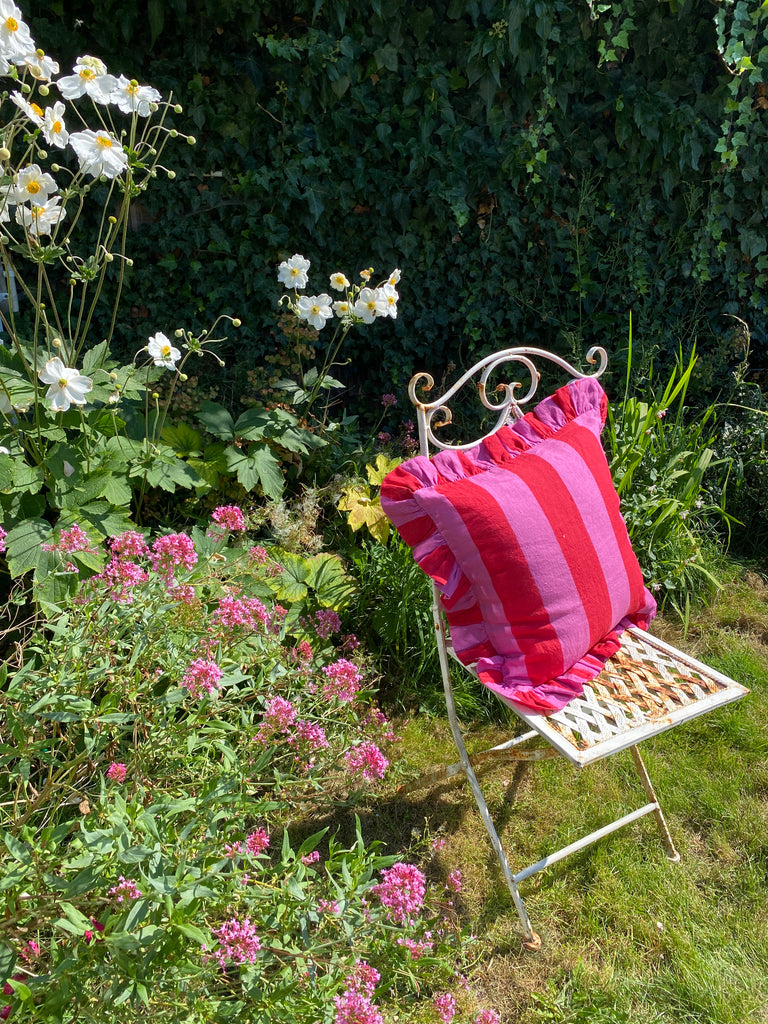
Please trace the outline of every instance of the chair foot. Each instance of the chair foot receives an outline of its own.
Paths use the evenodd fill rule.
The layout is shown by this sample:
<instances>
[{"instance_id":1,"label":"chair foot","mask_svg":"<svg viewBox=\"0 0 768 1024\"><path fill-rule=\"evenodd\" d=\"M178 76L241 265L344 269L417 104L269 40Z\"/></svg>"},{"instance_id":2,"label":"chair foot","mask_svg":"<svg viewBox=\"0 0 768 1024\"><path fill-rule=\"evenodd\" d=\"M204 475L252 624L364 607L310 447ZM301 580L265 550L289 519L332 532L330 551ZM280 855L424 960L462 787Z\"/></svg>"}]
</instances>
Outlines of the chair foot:
<instances>
[{"instance_id":1,"label":"chair foot","mask_svg":"<svg viewBox=\"0 0 768 1024\"><path fill-rule=\"evenodd\" d=\"M675 852L667 855L668 860L672 863L679 863L681 860L681 856L679 852L675 850Z\"/></svg>"},{"instance_id":2,"label":"chair foot","mask_svg":"<svg viewBox=\"0 0 768 1024\"><path fill-rule=\"evenodd\" d=\"M527 950L533 952L539 951L541 947L541 937L536 933L531 931L531 938L523 940L523 947Z\"/></svg>"}]
</instances>

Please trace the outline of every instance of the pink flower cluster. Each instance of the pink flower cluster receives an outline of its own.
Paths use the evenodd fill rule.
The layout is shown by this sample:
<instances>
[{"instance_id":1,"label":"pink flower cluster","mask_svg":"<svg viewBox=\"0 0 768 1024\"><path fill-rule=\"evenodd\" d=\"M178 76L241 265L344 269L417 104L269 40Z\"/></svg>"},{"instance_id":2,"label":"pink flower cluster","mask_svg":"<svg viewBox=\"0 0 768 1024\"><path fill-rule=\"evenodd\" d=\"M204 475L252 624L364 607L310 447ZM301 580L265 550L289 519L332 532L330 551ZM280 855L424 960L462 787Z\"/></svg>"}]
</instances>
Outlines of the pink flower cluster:
<instances>
[{"instance_id":1,"label":"pink flower cluster","mask_svg":"<svg viewBox=\"0 0 768 1024\"><path fill-rule=\"evenodd\" d=\"M398 944L409 950L412 960L415 961L425 954L431 952L433 948L433 944L431 940L431 932L426 932L424 940L420 941L405 937L401 937L396 940Z\"/></svg>"},{"instance_id":2,"label":"pink flower cluster","mask_svg":"<svg viewBox=\"0 0 768 1024\"><path fill-rule=\"evenodd\" d=\"M142 893L134 881L126 878L119 876L117 885L112 887L108 891L109 895L116 896L116 901L118 904L122 903L127 899L136 899L141 897Z\"/></svg>"},{"instance_id":3,"label":"pink flower cluster","mask_svg":"<svg viewBox=\"0 0 768 1024\"><path fill-rule=\"evenodd\" d=\"M294 722L296 717L296 710L291 702L278 696L268 701L263 714L262 723L258 732L253 739L257 742L267 744L279 733L287 731Z\"/></svg>"},{"instance_id":4,"label":"pink flower cluster","mask_svg":"<svg viewBox=\"0 0 768 1024\"><path fill-rule=\"evenodd\" d=\"M187 569L192 569L199 559L191 538L183 533L173 533L158 538L154 541L150 554L153 570L165 577L167 585L172 586L176 568L182 566Z\"/></svg>"},{"instance_id":5,"label":"pink flower cluster","mask_svg":"<svg viewBox=\"0 0 768 1024\"><path fill-rule=\"evenodd\" d=\"M202 697L206 693L209 697L218 690L218 684L223 675L223 670L213 661L199 658L192 661L188 667L180 683L181 687L186 688L192 698Z\"/></svg>"},{"instance_id":6,"label":"pink flower cluster","mask_svg":"<svg viewBox=\"0 0 768 1024\"><path fill-rule=\"evenodd\" d=\"M367 781L383 778L389 765L389 761L373 742L367 741L349 750L345 756L345 763L350 770L359 774Z\"/></svg>"},{"instance_id":7,"label":"pink flower cluster","mask_svg":"<svg viewBox=\"0 0 768 1024\"><path fill-rule=\"evenodd\" d=\"M267 609L258 598L239 598L228 596L220 599L218 606L212 616L213 623L218 624L225 629L241 628L252 631L257 629L259 625L268 625L270 617Z\"/></svg>"},{"instance_id":8,"label":"pink flower cluster","mask_svg":"<svg viewBox=\"0 0 768 1024\"><path fill-rule=\"evenodd\" d=\"M484 1009L479 1011L474 1020L474 1024L500 1024L500 1019L498 1014L493 1009Z\"/></svg>"},{"instance_id":9,"label":"pink flower cluster","mask_svg":"<svg viewBox=\"0 0 768 1024\"><path fill-rule=\"evenodd\" d=\"M109 766L106 773L106 778L117 783L121 783L125 780L127 771L127 766L123 763L112 762Z\"/></svg>"},{"instance_id":10,"label":"pink flower cluster","mask_svg":"<svg viewBox=\"0 0 768 1024\"><path fill-rule=\"evenodd\" d=\"M7 549L6 539L7 537L7 532L0 526L0 554L4 554Z\"/></svg>"},{"instance_id":11,"label":"pink flower cluster","mask_svg":"<svg viewBox=\"0 0 768 1024\"><path fill-rule=\"evenodd\" d=\"M49 551L58 551L64 553L72 553L80 551L94 553L95 549L90 546L89 538L79 525L75 524L69 529L65 529L61 530L58 541L53 543L45 543L41 545L42 550Z\"/></svg>"},{"instance_id":12,"label":"pink flower cluster","mask_svg":"<svg viewBox=\"0 0 768 1024\"><path fill-rule=\"evenodd\" d=\"M245 841L245 849L251 856L257 856L269 847L270 843L270 839L268 834L263 828L259 828L248 835Z\"/></svg>"},{"instance_id":13,"label":"pink flower cluster","mask_svg":"<svg viewBox=\"0 0 768 1024\"><path fill-rule=\"evenodd\" d=\"M446 887L451 891L457 893L461 892L462 888L462 872L456 868L449 873L446 882Z\"/></svg>"},{"instance_id":14,"label":"pink flower cluster","mask_svg":"<svg viewBox=\"0 0 768 1024\"><path fill-rule=\"evenodd\" d=\"M211 517L214 522L228 530L235 531L244 531L246 528L246 522L242 511L238 506L232 505L226 506L219 506L212 512Z\"/></svg>"},{"instance_id":15,"label":"pink flower cluster","mask_svg":"<svg viewBox=\"0 0 768 1024\"><path fill-rule=\"evenodd\" d=\"M342 658L331 664L324 666L322 670L328 680L323 686L322 691L324 696L329 699L336 698L343 702L352 702L359 692L359 684L362 679L362 675L356 665L347 659Z\"/></svg>"},{"instance_id":16,"label":"pink flower cluster","mask_svg":"<svg viewBox=\"0 0 768 1024\"><path fill-rule=\"evenodd\" d=\"M456 1002L454 996L449 993L443 993L436 996L434 1000L434 1006L437 1013L441 1020L446 1024L451 1024L456 1012Z\"/></svg>"},{"instance_id":17,"label":"pink flower cluster","mask_svg":"<svg viewBox=\"0 0 768 1024\"><path fill-rule=\"evenodd\" d=\"M380 979L379 972L363 961L357 961L354 970L347 980L347 989L340 995L333 998L336 1009L334 1024L383 1024L383 1018L379 1010L372 1001L376 985Z\"/></svg>"},{"instance_id":18,"label":"pink flower cluster","mask_svg":"<svg viewBox=\"0 0 768 1024\"><path fill-rule=\"evenodd\" d=\"M426 891L426 877L416 866L404 863L398 863L382 871L382 880L371 889L378 897L390 920L399 924L412 924L412 916L422 908Z\"/></svg>"},{"instance_id":19,"label":"pink flower cluster","mask_svg":"<svg viewBox=\"0 0 768 1024\"><path fill-rule=\"evenodd\" d=\"M249 558L258 564L264 564L268 559L268 553L264 547L256 545L258 546L252 546L249 550Z\"/></svg>"},{"instance_id":20,"label":"pink flower cluster","mask_svg":"<svg viewBox=\"0 0 768 1024\"><path fill-rule=\"evenodd\" d=\"M309 866L319 861L320 857L319 851L315 850L307 854L301 856L301 861L305 866Z\"/></svg>"},{"instance_id":21,"label":"pink flower cluster","mask_svg":"<svg viewBox=\"0 0 768 1024\"><path fill-rule=\"evenodd\" d=\"M381 395L381 403L384 408L389 408L393 407L397 405L397 397L393 394L390 393Z\"/></svg>"},{"instance_id":22,"label":"pink flower cluster","mask_svg":"<svg viewBox=\"0 0 768 1024\"><path fill-rule=\"evenodd\" d=\"M333 634L339 631L341 627L341 621L339 616L333 609L320 609L314 613L314 627L316 635L322 639L327 639Z\"/></svg>"},{"instance_id":23,"label":"pink flower cluster","mask_svg":"<svg viewBox=\"0 0 768 1024\"><path fill-rule=\"evenodd\" d=\"M103 570L96 578L105 582L109 588L109 597L119 603L130 604L133 600L132 592L135 587L148 581L148 573L137 563L114 554Z\"/></svg>"},{"instance_id":24,"label":"pink flower cluster","mask_svg":"<svg viewBox=\"0 0 768 1024\"><path fill-rule=\"evenodd\" d=\"M109 541L110 550L113 556L136 558L147 557L150 552L145 540L142 534L135 531L127 531L117 536L111 537Z\"/></svg>"},{"instance_id":25,"label":"pink flower cluster","mask_svg":"<svg viewBox=\"0 0 768 1024\"><path fill-rule=\"evenodd\" d=\"M312 750L327 748L329 744L323 727L317 723L313 723L305 720L296 721L296 735L299 742L306 745Z\"/></svg>"},{"instance_id":26,"label":"pink flower cluster","mask_svg":"<svg viewBox=\"0 0 768 1024\"><path fill-rule=\"evenodd\" d=\"M226 921L217 929L212 929L212 934L218 941L220 948L213 953L213 957L219 964L222 969L229 963L239 964L256 962L258 953L261 948L261 943L254 927L248 916L241 921L234 917Z\"/></svg>"}]
</instances>

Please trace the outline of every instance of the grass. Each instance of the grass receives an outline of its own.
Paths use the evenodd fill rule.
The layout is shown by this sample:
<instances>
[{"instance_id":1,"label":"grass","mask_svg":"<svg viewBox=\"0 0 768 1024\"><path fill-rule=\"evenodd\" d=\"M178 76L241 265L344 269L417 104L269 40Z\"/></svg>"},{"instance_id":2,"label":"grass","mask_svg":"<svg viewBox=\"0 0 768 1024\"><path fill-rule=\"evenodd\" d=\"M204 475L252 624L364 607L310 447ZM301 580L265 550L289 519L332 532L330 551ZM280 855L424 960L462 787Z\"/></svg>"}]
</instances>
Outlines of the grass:
<instances>
[{"instance_id":1,"label":"grass","mask_svg":"<svg viewBox=\"0 0 768 1024\"><path fill-rule=\"evenodd\" d=\"M682 859L673 865L666 858L652 819L647 817L524 882L521 888L532 922L544 941L539 954L522 950L517 919L467 786L449 782L401 797L391 794L369 809L365 826L395 849L416 835L428 839L439 834L448 839L439 859L440 870L462 869L465 884L455 906L479 940L469 975L472 985L506 1024L739 1024L768 1020L768 843L768 583L759 573L731 563L721 569L727 584L711 607L692 618L686 637L675 620L658 620L654 631L751 687L751 696L644 743L643 752ZM497 767L483 775L487 800L515 871L609 819L644 802L628 752L579 771L560 759L529 766ZM402 758L396 775L410 778L455 757L446 720L417 714L400 722ZM469 729L469 750L502 738L501 727L483 722Z\"/></svg>"}]
</instances>

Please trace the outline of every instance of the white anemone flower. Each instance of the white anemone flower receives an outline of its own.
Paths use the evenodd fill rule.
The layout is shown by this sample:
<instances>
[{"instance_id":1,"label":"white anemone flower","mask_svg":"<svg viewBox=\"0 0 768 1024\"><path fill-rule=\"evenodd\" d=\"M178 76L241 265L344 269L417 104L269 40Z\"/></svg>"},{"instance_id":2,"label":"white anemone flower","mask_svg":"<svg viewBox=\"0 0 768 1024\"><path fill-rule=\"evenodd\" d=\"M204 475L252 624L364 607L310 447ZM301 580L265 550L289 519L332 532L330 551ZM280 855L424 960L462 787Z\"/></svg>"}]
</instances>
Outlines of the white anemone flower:
<instances>
[{"instance_id":1,"label":"white anemone flower","mask_svg":"<svg viewBox=\"0 0 768 1024\"><path fill-rule=\"evenodd\" d=\"M294 254L290 259L282 262L278 268L278 281L284 284L288 288L292 288L297 289L306 287L308 282L308 272L310 265L310 261L298 254Z\"/></svg>"},{"instance_id":2,"label":"white anemone flower","mask_svg":"<svg viewBox=\"0 0 768 1024\"><path fill-rule=\"evenodd\" d=\"M15 214L16 222L25 228L29 234L38 237L42 235L50 235L53 229L66 218L66 210L60 206L61 196L56 196L48 199L43 204L33 203L28 205L17 206Z\"/></svg>"},{"instance_id":3,"label":"white anemone flower","mask_svg":"<svg viewBox=\"0 0 768 1024\"><path fill-rule=\"evenodd\" d=\"M352 305L349 301L341 300L333 303L333 311L337 317L341 318L352 315Z\"/></svg>"},{"instance_id":4,"label":"white anemone flower","mask_svg":"<svg viewBox=\"0 0 768 1024\"><path fill-rule=\"evenodd\" d=\"M82 375L74 368L66 367L58 356L46 362L44 368L39 371L38 376L43 383L50 385L45 397L51 402L51 409L56 412L63 412L68 410L72 404L77 405L86 405L86 395L92 388L93 384L89 378Z\"/></svg>"},{"instance_id":5,"label":"white anemone flower","mask_svg":"<svg viewBox=\"0 0 768 1024\"><path fill-rule=\"evenodd\" d=\"M10 94L10 98L27 116L31 120L39 126L43 124L43 111L37 104L28 101L18 92L14 92Z\"/></svg>"},{"instance_id":6,"label":"white anemone flower","mask_svg":"<svg viewBox=\"0 0 768 1024\"><path fill-rule=\"evenodd\" d=\"M350 282L343 273L338 272L331 275L330 280L330 284L331 288L338 291L342 291L350 287Z\"/></svg>"},{"instance_id":7,"label":"white anemone flower","mask_svg":"<svg viewBox=\"0 0 768 1024\"><path fill-rule=\"evenodd\" d=\"M43 122L41 129L47 143L60 148L65 148L69 140L69 135L62 117L66 106L58 100L52 106L45 109Z\"/></svg>"},{"instance_id":8,"label":"white anemone flower","mask_svg":"<svg viewBox=\"0 0 768 1024\"><path fill-rule=\"evenodd\" d=\"M50 174L43 172L37 164L30 164L19 171L14 180L12 191L9 198L12 203L21 203L28 201L39 204L44 203L57 191L57 184L55 180Z\"/></svg>"},{"instance_id":9,"label":"white anemone flower","mask_svg":"<svg viewBox=\"0 0 768 1024\"><path fill-rule=\"evenodd\" d=\"M37 49L25 54L23 63L35 79L46 83L50 81L53 76L59 73L59 64L52 58L44 53L41 49Z\"/></svg>"},{"instance_id":10,"label":"white anemone flower","mask_svg":"<svg viewBox=\"0 0 768 1024\"><path fill-rule=\"evenodd\" d=\"M388 307L387 302L380 289L373 289L366 287L361 290L354 307L355 314L362 319L364 323L368 324L372 323L375 318L388 315Z\"/></svg>"},{"instance_id":11,"label":"white anemone flower","mask_svg":"<svg viewBox=\"0 0 768 1024\"><path fill-rule=\"evenodd\" d=\"M116 178L128 165L128 159L120 142L105 130L97 132L88 129L83 131L72 133L69 137L69 142L78 157L81 171L94 177Z\"/></svg>"},{"instance_id":12,"label":"white anemone flower","mask_svg":"<svg viewBox=\"0 0 768 1024\"><path fill-rule=\"evenodd\" d=\"M393 285L387 283L377 290L384 299L387 307L387 315L392 318L397 318L397 302L399 297L398 293Z\"/></svg>"},{"instance_id":13,"label":"white anemone flower","mask_svg":"<svg viewBox=\"0 0 768 1024\"><path fill-rule=\"evenodd\" d=\"M331 306L332 300L330 295L323 293L316 296L300 296L298 300L298 315L300 319L305 320L313 327L318 330L322 329L328 319L332 318L333 314Z\"/></svg>"},{"instance_id":14,"label":"white anemone flower","mask_svg":"<svg viewBox=\"0 0 768 1024\"><path fill-rule=\"evenodd\" d=\"M162 96L159 91L149 86L141 86L134 80L129 80L125 75L121 75L117 78L115 86L109 100L116 105L120 111L126 114L134 113L142 117L148 117L151 111L151 105L161 101Z\"/></svg>"},{"instance_id":15,"label":"white anemone flower","mask_svg":"<svg viewBox=\"0 0 768 1024\"><path fill-rule=\"evenodd\" d=\"M0 0L0 47L5 58L15 63L23 61L23 56L36 48L28 27L23 21L23 15L17 5L10 0Z\"/></svg>"},{"instance_id":16,"label":"white anemone flower","mask_svg":"<svg viewBox=\"0 0 768 1024\"><path fill-rule=\"evenodd\" d=\"M146 347L149 355L153 360L155 366L162 366L171 369L176 369L175 362L181 358L181 351L171 344L167 336L161 332L158 332L149 338L148 343Z\"/></svg>"},{"instance_id":17,"label":"white anemone flower","mask_svg":"<svg viewBox=\"0 0 768 1024\"><path fill-rule=\"evenodd\" d=\"M73 75L63 77L57 80L56 84L62 96L68 100L72 100L87 95L97 103L104 105L108 104L112 93L117 83L115 76L107 73L106 67L100 59L89 55L85 55L78 58L73 69Z\"/></svg>"},{"instance_id":18,"label":"white anemone flower","mask_svg":"<svg viewBox=\"0 0 768 1024\"><path fill-rule=\"evenodd\" d=\"M397 268L392 271L387 280L386 284L394 288L401 279L401 272L399 268Z\"/></svg>"}]
</instances>

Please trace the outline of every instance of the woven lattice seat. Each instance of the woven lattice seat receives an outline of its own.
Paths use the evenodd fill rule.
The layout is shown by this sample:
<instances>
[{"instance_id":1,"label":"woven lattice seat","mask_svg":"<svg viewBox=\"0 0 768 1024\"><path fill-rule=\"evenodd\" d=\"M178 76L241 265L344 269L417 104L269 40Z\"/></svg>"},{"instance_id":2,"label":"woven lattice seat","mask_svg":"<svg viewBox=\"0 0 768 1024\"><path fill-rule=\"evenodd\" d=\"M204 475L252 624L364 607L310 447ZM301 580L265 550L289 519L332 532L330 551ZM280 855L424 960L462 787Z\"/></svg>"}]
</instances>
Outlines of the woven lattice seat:
<instances>
[{"instance_id":1,"label":"woven lattice seat","mask_svg":"<svg viewBox=\"0 0 768 1024\"><path fill-rule=\"evenodd\" d=\"M454 777L467 778L517 911L527 948L536 949L540 942L530 923L517 885L526 878L645 815L654 815L669 860L680 860L637 745L640 742L748 694L747 688L634 626L622 633L620 650L607 662L603 670L561 709L549 715L529 713L502 697L530 729L488 750L468 755L456 713L450 674L453 652L438 588L433 584L433 615L449 720L460 761L430 772L400 789L404 793ZM533 864L513 874L496 831L474 768L501 759L536 761L549 756L562 756L580 768L607 756L629 749L648 802ZM522 407L535 396L540 376L533 359L551 361L575 378L587 376L545 350L516 348L493 353L464 374L442 397L428 403L416 392L433 387L429 374L419 374L411 380L409 392L417 414L421 455L448 449L459 455L479 442L447 443L437 437L433 428L452 423L449 401L469 382L475 383L481 404L497 416L496 426L482 437L487 439L509 421L523 417ZM506 363L522 366L530 377L530 386L521 398L518 383L499 384L494 390L503 397L495 404L489 397L488 377ZM596 348L587 353L589 363L600 363L593 376L600 376L607 366L606 352ZM528 742L539 739L537 747Z\"/></svg>"}]
</instances>

